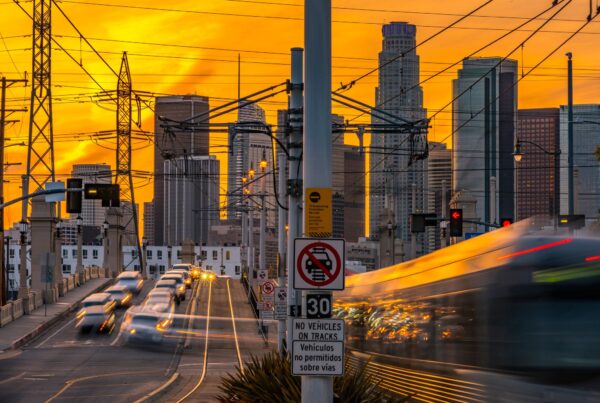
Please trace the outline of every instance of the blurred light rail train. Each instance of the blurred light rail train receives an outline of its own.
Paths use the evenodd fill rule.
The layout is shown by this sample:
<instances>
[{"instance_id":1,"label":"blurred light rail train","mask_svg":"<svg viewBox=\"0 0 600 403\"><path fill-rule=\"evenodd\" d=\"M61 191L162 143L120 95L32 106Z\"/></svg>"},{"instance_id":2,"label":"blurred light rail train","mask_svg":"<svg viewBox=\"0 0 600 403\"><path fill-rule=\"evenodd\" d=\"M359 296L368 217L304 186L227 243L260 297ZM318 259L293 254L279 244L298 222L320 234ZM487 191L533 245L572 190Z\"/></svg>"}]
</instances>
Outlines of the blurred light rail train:
<instances>
[{"instance_id":1,"label":"blurred light rail train","mask_svg":"<svg viewBox=\"0 0 600 403\"><path fill-rule=\"evenodd\" d=\"M600 241L599 237L584 236L529 234L525 224L497 230L416 259L379 270L346 277L346 291L336 293L334 316L345 319L347 343L357 360L368 358L377 365L384 364L397 369L394 381L388 379L381 384L399 384L405 393L416 391L426 401L523 401L538 401L563 401L568 398L600 400ZM472 385L464 383L458 388L476 388L479 392L467 396L447 385L442 388L426 386L426 378L432 374L443 375L446 383L461 379L478 380ZM371 370L383 379L386 375L382 368ZM409 371L410 375L402 376L402 371ZM503 392L509 383L511 390Z\"/></svg>"}]
</instances>

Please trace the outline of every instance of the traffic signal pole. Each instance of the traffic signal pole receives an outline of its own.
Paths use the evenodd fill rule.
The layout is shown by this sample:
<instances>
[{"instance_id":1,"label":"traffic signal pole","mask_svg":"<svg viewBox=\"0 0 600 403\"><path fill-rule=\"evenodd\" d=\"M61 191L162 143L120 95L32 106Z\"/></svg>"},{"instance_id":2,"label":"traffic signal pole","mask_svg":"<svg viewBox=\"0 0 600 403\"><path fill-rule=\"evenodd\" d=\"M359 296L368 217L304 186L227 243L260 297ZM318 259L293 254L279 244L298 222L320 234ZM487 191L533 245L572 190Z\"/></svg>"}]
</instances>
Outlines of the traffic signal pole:
<instances>
[{"instance_id":1,"label":"traffic signal pole","mask_svg":"<svg viewBox=\"0 0 600 403\"><path fill-rule=\"evenodd\" d=\"M306 51L305 68L305 88L304 121L305 132L303 149L304 191L305 196L307 188L331 189L332 183L331 148L332 150L331 134L331 0L305 0L305 47ZM333 403L333 378L324 376L302 376L302 384L301 403ZM306 233L306 216L304 229Z\"/></svg>"}]
</instances>

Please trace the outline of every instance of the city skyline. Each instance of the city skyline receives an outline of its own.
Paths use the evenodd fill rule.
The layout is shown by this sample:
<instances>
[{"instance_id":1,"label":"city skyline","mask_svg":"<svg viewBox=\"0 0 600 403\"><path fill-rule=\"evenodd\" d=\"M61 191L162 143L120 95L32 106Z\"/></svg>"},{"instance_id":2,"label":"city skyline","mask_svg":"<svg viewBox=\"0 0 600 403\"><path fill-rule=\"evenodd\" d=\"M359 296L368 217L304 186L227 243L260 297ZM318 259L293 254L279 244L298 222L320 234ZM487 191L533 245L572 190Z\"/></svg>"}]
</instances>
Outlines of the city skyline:
<instances>
[{"instance_id":1,"label":"city skyline","mask_svg":"<svg viewBox=\"0 0 600 403\"><path fill-rule=\"evenodd\" d=\"M173 28L190 24L187 12L158 13L149 2L147 9L133 9L95 5L89 9L73 3L62 5L77 25L82 25L96 47L105 52L119 49L119 55L106 53L107 59L117 67L121 49L129 51L134 88L179 94L202 94L215 99L234 98L237 91L237 53L241 54L242 95L264 87L288 75L287 56L288 49L303 42L296 30L279 29L280 37L269 34L274 29L299 22L276 19L257 28L255 22L260 18L218 15L211 18L211 28L196 28L189 31L178 29L156 31L145 26L147 21ZM114 115L97 107L95 103L77 102L95 91L92 81L81 75L70 76L80 68L55 51L55 84L62 86L55 89L55 120L57 172L64 179L72 163L113 162L114 154L89 141L89 133L114 127ZM344 28L345 36L334 35L334 83L345 82L376 65L376 55L379 50L381 26L390 18L407 21L418 26L417 43L456 18L438 7L438 14L428 12L429 1L408 10L401 10L391 1L380 1L374 11L366 14L357 10L334 10L334 22L334 32ZM493 27L497 21L508 21L516 26L518 18L498 18L512 15L503 2L485 7L485 17L473 17L460 27L448 31L438 39L419 48L424 76L429 76L446 64L457 61L478 45L500 35L504 28ZM520 83L519 107L557 107L566 100L565 57L562 51L556 53L538 72ZM30 46L29 38L18 36L31 30L27 17L13 4L1 4L0 20L7 29L2 32L9 52L0 52L1 71L9 77L31 69L29 53L16 50ZM574 52L576 103L593 103L598 101L594 92L593 80L585 70L598 64L597 56L587 51L594 35L593 24L564 48ZM579 24L570 20L584 19L587 9L572 4L561 15L562 19L548 25L543 33L521 52L514 53L513 57L525 60L525 67L531 67L543 54L543 47L534 46L550 38L563 38ZM424 84L424 106L434 112L450 99L450 82L457 72L455 68ZM215 11L248 14L244 5L233 2L217 2L199 7L196 2L182 1L177 4L181 10ZM449 108L433 121L429 136L432 141L444 139L451 130ZM301 18L301 7L270 7L257 5L256 14ZM353 88L348 94L373 105L374 79L369 78ZM107 88L112 85L104 67L97 64L89 50L81 49L82 61L93 73L102 74ZM97 21L110 19L130 28L107 32L87 23L91 9ZM5 185L8 196L18 194L19 176L24 168L13 167L7 172L10 182ZM487 56L506 54L516 39L522 39L527 32L520 32L512 40L500 43L480 55ZM27 115L19 116L23 123L7 128L7 135L17 141L26 137ZM137 201L141 204L152 200L152 186L141 187L151 181L137 180ZM136 44L127 42L188 43L190 47L186 56L167 46ZM211 140L211 148L219 151L216 155L224 167L228 156L218 147L226 144L226 136L219 135ZM134 168L143 169L152 146L135 151L133 160ZM547 4L541 0L522 5L521 15L533 15ZM251 51L267 47L260 38L268 38L269 47L281 53L259 56ZM24 149L16 147L7 150L7 161L22 159ZM142 128L152 129L152 113L147 109L142 112ZM6 223L20 220L19 207L7 209ZM265 67L257 62L260 57L270 63L269 80L258 79ZM454 4L451 11L459 14L473 8L478 2L466 0L459 11ZM66 47L80 50L79 39L64 36ZM467 38L474 42L469 49L449 46ZM68 34L66 25L57 12L55 28ZM267 108L267 123L275 124L275 107ZM221 51L205 49L218 42L225 48L238 51ZM477 27L484 27L479 38L472 37ZM361 7L358 1L347 1L348 7ZM153 59L147 57L151 46L157 51ZM246 35L231 35L232 30L245 30ZM153 73L145 65L152 59ZM82 136L63 136L72 133L86 133ZM13 89L9 95L15 97L20 90ZM354 136L348 136L348 142L355 143ZM368 60L343 59L345 57L363 58ZM105 39L118 41L113 46ZM181 40L182 31L190 32ZM222 63L211 59L230 60ZM339 107L340 114L348 111Z\"/></svg>"}]
</instances>

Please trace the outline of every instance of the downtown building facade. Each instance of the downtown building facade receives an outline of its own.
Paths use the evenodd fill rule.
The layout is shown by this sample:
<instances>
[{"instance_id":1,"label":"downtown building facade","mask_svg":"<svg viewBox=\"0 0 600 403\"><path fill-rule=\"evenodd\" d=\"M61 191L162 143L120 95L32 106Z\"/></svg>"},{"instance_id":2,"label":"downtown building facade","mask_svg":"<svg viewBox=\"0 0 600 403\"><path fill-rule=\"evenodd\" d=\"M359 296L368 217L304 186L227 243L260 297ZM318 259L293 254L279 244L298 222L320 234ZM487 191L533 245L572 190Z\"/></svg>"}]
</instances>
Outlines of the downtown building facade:
<instances>
[{"instance_id":1,"label":"downtown building facade","mask_svg":"<svg viewBox=\"0 0 600 403\"><path fill-rule=\"evenodd\" d=\"M154 239L154 235L155 231L154 226L154 202L144 202L143 221L143 235L148 245L155 245Z\"/></svg>"},{"instance_id":2,"label":"downtown building facade","mask_svg":"<svg viewBox=\"0 0 600 403\"><path fill-rule=\"evenodd\" d=\"M516 140L520 143L521 161L515 163L516 183L516 220L522 220L536 215L553 217L559 214L559 196L560 188L558 158L553 154L561 150L559 142L560 124L559 108L542 108L538 109L519 109L518 113L517 132Z\"/></svg>"},{"instance_id":3,"label":"downtown building facade","mask_svg":"<svg viewBox=\"0 0 600 403\"><path fill-rule=\"evenodd\" d=\"M262 193L264 184L265 195L265 205L267 209L267 227L273 228L276 224L276 203L274 199L274 192L272 172L274 168L272 139L267 135L265 112L261 107L255 104L244 104L238 110L238 123L235 133L230 133L229 138L230 155L228 161L228 183L227 187L228 197L227 207L228 219L240 219L243 195L242 178L247 175L250 169L255 170L255 181L249 184L253 205L257 208L262 201L258 195ZM266 175L261 178L260 160L267 160Z\"/></svg>"},{"instance_id":4,"label":"downtown building facade","mask_svg":"<svg viewBox=\"0 0 600 403\"><path fill-rule=\"evenodd\" d=\"M586 216L586 221L597 220L600 215L600 163L595 156L596 148L600 142L600 104L582 104L573 106L573 177L569 177L568 166L568 112L566 106L560 106L560 147L562 151L560 157L560 208L561 214L569 214L569 182L573 180L573 188L574 214L582 214Z\"/></svg>"},{"instance_id":5,"label":"downtown building facade","mask_svg":"<svg viewBox=\"0 0 600 403\"><path fill-rule=\"evenodd\" d=\"M496 58L466 58L458 72L458 76L453 82L453 108L452 113L453 135L452 163L453 175L452 179L453 205L461 208L461 197L468 198L470 206L474 200L474 217L464 215L468 219L485 223L498 223L500 219L515 219L515 163L513 155L514 148L517 112L517 64L515 60ZM490 226L478 224L470 227L470 231L481 233L488 231Z\"/></svg>"},{"instance_id":6,"label":"downtown building facade","mask_svg":"<svg viewBox=\"0 0 600 403\"><path fill-rule=\"evenodd\" d=\"M219 191L220 169L219 162L215 156L193 156L188 158L175 158L164 161L163 177L164 201L162 215L162 220L164 227L163 237L166 245L179 245L186 241L192 241L199 245L208 243L210 227L219 223Z\"/></svg>"},{"instance_id":7,"label":"downtown building facade","mask_svg":"<svg viewBox=\"0 0 600 403\"><path fill-rule=\"evenodd\" d=\"M72 166L71 177L74 178L82 179L84 187L87 184L108 184L112 183L112 175L111 166L107 164L76 164ZM80 215L84 226L88 226L101 227L106 219L106 208L102 207L101 200L92 200L82 199L82 211ZM70 220L74 222L79 214L70 214Z\"/></svg>"},{"instance_id":8,"label":"downtown building facade","mask_svg":"<svg viewBox=\"0 0 600 403\"><path fill-rule=\"evenodd\" d=\"M180 164L179 172L186 170L183 163L193 156L209 156L209 131L206 127L187 130L165 129L161 117L176 121L188 120L190 122L208 124L209 98L204 96L186 95L184 96L170 96L156 97L155 104L155 116L154 167L154 227L153 244L162 245L167 243L164 210L169 195L165 193L164 176L165 161L176 160ZM199 115L203 117L193 119Z\"/></svg>"},{"instance_id":9,"label":"downtown building facade","mask_svg":"<svg viewBox=\"0 0 600 403\"><path fill-rule=\"evenodd\" d=\"M413 161L409 151L411 147L408 133L392 132L391 133L373 133L370 147L369 182L369 230L371 239L378 239L382 215L388 208L393 211L396 223L396 237L405 242L410 242L411 236L409 224L410 213L424 211L427 205L426 178L424 171L424 160ZM379 54L379 77L375 95L375 103L380 109L412 122L425 119L426 111L423 107L423 91L419 84L420 78L419 57L416 53L416 26L403 22L393 22L383 26L382 50ZM424 236L419 236L420 253L425 253ZM416 202L413 207L411 190L414 184L416 191ZM421 148L426 147L425 138L419 138ZM373 117L372 124L386 123Z\"/></svg>"},{"instance_id":10,"label":"downtown building facade","mask_svg":"<svg viewBox=\"0 0 600 403\"><path fill-rule=\"evenodd\" d=\"M444 210L448 213L449 203L451 198L452 178L452 156L451 152L444 143L430 142L430 149L427 161L428 205L427 212L436 213L438 217L442 217ZM433 227L426 227L426 231L430 252L441 248L442 244L442 233L438 226ZM446 192L445 199L445 206L443 203L444 199L443 194L444 190Z\"/></svg>"}]
</instances>

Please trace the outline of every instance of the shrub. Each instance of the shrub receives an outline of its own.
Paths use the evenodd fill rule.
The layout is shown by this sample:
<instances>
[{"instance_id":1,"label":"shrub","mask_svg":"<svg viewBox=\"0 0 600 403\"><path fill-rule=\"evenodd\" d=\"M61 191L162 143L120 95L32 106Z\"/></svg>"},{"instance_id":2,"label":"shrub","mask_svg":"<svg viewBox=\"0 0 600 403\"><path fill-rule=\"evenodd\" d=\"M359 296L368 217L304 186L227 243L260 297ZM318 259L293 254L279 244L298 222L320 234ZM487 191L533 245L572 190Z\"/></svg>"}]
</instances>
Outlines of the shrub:
<instances>
[{"instance_id":1,"label":"shrub","mask_svg":"<svg viewBox=\"0 0 600 403\"><path fill-rule=\"evenodd\" d=\"M286 403L299 403L301 399L301 378L291 374L291 363L288 355L273 351L259 357L252 355L250 361L245 366L243 372L238 367L234 373L225 375L219 387L221 393L216 399L221 402ZM334 378L334 401L341 403L395 402L406 402L411 397L399 398L391 398L378 389L378 385L366 371L366 364L352 371L347 370L343 376Z\"/></svg>"}]
</instances>

